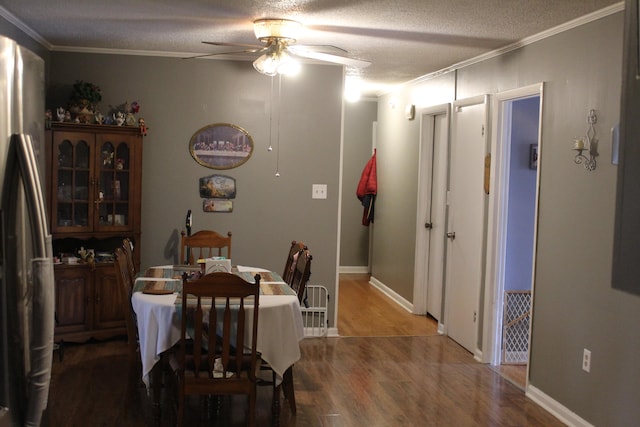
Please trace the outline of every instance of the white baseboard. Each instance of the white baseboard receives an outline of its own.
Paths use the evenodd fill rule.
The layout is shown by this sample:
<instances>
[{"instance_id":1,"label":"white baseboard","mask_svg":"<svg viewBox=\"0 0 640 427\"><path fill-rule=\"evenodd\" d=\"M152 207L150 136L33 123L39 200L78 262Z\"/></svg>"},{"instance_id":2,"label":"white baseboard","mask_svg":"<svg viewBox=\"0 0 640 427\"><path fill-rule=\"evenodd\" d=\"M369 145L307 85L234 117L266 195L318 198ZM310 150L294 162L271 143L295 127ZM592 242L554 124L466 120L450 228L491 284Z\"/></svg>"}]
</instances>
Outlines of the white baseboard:
<instances>
[{"instance_id":1,"label":"white baseboard","mask_svg":"<svg viewBox=\"0 0 640 427\"><path fill-rule=\"evenodd\" d=\"M327 337L339 337L338 329L334 327L335 328L329 328L327 332Z\"/></svg>"},{"instance_id":2,"label":"white baseboard","mask_svg":"<svg viewBox=\"0 0 640 427\"><path fill-rule=\"evenodd\" d=\"M572 427L594 427L594 426L553 399L532 385L528 385L525 394L529 398L549 412L562 422Z\"/></svg>"},{"instance_id":3,"label":"white baseboard","mask_svg":"<svg viewBox=\"0 0 640 427\"><path fill-rule=\"evenodd\" d=\"M367 266L340 266L339 269L339 273L354 274L365 274L369 273L369 267Z\"/></svg>"},{"instance_id":4,"label":"white baseboard","mask_svg":"<svg viewBox=\"0 0 640 427\"><path fill-rule=\"evenodd\" d=\"M372 276L369 283L371 284L382 292L407 311L413 314L413 304L398 294L392 289L388 287L381 282L379 280Z\"/></svg>"}]
</instances>

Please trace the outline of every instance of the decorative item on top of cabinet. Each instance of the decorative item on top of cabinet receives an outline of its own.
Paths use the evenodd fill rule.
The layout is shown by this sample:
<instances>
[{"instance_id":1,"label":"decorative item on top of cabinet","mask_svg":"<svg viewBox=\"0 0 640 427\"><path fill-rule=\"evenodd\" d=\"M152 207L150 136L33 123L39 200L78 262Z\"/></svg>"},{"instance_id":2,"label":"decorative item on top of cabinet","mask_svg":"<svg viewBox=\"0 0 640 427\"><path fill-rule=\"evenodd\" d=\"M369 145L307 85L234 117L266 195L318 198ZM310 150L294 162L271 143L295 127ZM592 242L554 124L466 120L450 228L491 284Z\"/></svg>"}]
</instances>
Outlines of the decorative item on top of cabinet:
<instances>
[{"instance_id":1,"label":"decorative item on top of cabinet","mask_svg":"<svg viewBox=\"0 0 640 427\"><path fill-rule=\"evenodd\" d=\"M142 147L143 137L137 127L129 127L52 122L46 133L47 177L47 202L54 253L75 255L83 248L92 248L94 255L74 264L59 264L54 267L56 290L56 310L58 321L55 334L57 340L84 341L93 338L106 338L126 333L119 288L116 281L112 258L104 255L112 253L125 236L135 242L134 263L139 269L140 261L140 236Z\"/></svg>"},{"instance_id":2,"label":"decorative item on top of cabinet","mask_svg":"<svg viewBox=\"0 0 640 427\"><path fill-rule=\"evenodd\" d=\"M101 91L100 87L95 84L80 80L76 80L72 87L68 104L68 110L69 116L65 115L64 121L69 121L77 123L90 124L94 122L94 114L98 104L102 99Z\"/></svg>"}]
</instances>

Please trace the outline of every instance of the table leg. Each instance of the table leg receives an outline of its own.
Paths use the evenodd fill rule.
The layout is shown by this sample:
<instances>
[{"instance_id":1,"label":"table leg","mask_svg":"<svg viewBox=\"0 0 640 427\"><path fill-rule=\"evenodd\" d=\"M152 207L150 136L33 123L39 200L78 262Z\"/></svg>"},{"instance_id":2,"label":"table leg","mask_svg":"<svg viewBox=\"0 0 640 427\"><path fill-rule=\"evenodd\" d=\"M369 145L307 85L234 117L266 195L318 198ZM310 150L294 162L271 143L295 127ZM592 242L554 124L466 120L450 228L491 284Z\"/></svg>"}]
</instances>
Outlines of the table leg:
<instances>
[{"instance_id":1,"label":"table leg","mask_svg":"<svg viewBox=\"0 0 640 427\"><path fill-rule=\"evenodd\" d=\"M161 418L161 403L162 377L163 366L162 365L162 360L155 364L152 369L150 373L150 385L152 396L152 402L154 421L156 421L156 425L159 425Z\"/></svg>"},{"instance_id":2,"label":"table leg","mask_svg":"<svg viewBox=\"0 0 640 427\"><path fill-rule=\"evenodd\" d=\"M280 402L280 398L281 384L275 386L275 372L273 377L274 385L273 390L274 396L273 394L272 409L272 426L277 427L280 425L280 408L281 410Z\"/></svg>"}]
</instances>

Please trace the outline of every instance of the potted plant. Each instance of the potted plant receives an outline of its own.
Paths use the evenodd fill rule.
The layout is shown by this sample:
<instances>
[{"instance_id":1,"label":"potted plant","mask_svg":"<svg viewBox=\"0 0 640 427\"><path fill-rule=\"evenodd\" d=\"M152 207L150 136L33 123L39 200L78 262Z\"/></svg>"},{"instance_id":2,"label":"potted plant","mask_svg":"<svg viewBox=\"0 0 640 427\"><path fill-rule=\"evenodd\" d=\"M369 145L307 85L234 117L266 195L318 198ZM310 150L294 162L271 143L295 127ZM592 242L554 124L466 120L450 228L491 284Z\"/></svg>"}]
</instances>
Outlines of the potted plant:
<instances>
[{"instance_id":1,"label":"potted plant","mask_svg":"<svg viewBox=\"0 0 640 427\"><path fill-rule=\"evenodd\" d=\"M72 87L72 90L70 98L70 102L72 106L76 106L81 109L85 108L90 111L94 110L98 102L102 100L101 90L100 87L94 84L80 80L76 80Z\"/></svg>"}]
</instances>

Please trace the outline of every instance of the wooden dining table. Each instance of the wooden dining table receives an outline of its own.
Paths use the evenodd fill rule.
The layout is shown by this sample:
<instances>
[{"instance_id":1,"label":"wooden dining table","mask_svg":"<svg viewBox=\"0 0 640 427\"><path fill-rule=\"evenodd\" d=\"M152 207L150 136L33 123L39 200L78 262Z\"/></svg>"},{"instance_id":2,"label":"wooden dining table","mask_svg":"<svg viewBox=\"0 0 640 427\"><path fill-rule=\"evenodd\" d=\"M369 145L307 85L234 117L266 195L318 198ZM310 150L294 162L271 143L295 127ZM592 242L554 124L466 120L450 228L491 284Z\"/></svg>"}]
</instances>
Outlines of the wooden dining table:
<instances>
[{"instance_id":1,"label":"wooden dining table","mask_svg":"<svg viewBox=\"0 0 640 427\"><path fill-rule=\"evenodd\" d=\"M142 378L149 391L151 372L166 351L172 348L180 339L180 320L178 314L179 295L182 285L181 275L185 272L191 274L197 271L184 266L169 266L151 267L135 281L131 301L136 317L142 365ZM299 302L296 294L277 273L261 268L242 266L235 266L232 271L250 281L255 274L261 275L260 288L257 350L275 373L277 382L281 382L284 376L290 377L293 364L299 360L301 355L299 343L304 337L303 321Z\"/></svg>"}]
</instances>

